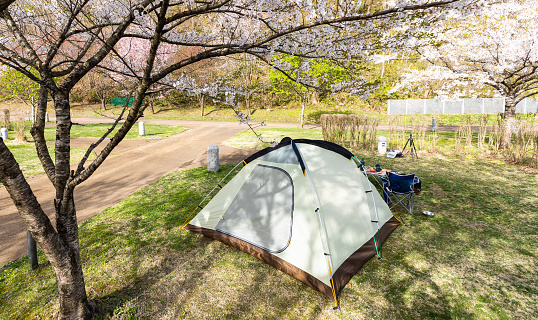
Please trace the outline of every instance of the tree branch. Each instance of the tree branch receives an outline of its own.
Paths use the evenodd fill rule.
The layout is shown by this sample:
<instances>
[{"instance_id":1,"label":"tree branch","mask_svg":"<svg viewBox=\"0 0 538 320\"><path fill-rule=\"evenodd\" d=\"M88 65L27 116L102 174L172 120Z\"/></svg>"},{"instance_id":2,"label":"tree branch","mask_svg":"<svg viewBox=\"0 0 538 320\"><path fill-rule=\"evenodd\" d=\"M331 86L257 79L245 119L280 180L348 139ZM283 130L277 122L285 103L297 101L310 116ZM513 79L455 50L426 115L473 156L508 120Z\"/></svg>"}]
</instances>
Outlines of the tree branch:
<instances>
[{"instance_id":1,"label":"tree branch","mask_svg":"<svg viewBox=\"0 0 538 320\"><path fill-rule=\"evenodd\" d=\"M44 136L45 122L45 116L47 108L48 92L46 86L40 85L38 101L37 116L37 120L31 129L30 132L35 142L35 145L38 157L50 181L55 185L55 166L53 162L46 144L46 141Z\"/></svg>"}]
</instances>

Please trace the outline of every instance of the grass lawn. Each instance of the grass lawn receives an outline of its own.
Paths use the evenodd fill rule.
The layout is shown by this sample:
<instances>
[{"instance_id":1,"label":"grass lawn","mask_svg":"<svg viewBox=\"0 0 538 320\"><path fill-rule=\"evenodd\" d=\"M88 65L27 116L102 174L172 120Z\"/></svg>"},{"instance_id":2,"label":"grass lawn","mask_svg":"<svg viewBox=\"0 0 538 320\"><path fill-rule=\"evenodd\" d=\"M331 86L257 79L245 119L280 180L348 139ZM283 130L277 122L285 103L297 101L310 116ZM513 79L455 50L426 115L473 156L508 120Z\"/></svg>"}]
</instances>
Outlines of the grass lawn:
<instances>
[{"instance_id":1,"label":"grass lawn","mask_svg":"<svg viewBox=\"0 0 538 320\"><path fill-rule=\"evenodd\" d=\"M44 173L44 171L40 161L38 159L34 144L26 143L22 144L15 145L11 144L7 144L7 146L17 161L25 177L27 178L32 177ZM71 162L72 164L76 163L81 160L87 150L83 148L71 148ZM54 162L54 147L49 147L49 152L51 155ZM94 157L90 156L90 161Z\"/></svg>"},{"instance_id":2,"label":"grass lawn","mask_svg":"<svg viewBox=\"0 0 538 320\"><path fill-rule=\"evenodd\" d=\"M211 174L204 168L172 173L85 222L80 226L80 244L88 295L98 303L98 319L420 319L538 319L538 176L523 171L504 162L443 155L423 155L413 162L407 157L392 160L373 153L355 152L368 165L379 163L382 167L416 173L422 180L422 193L415 198L415 215L403 215L409 227L399 227L385 243L382 260L371 259L341 292L341 312L329 311L332 301L292 278L248 255L220 243L180 229L181 225L204 196L233 166L224 164L218 174ZM28 271L26 257L9 265L0 276L0 319L8 318L41 319L53 318L58 305L54 272L41 251L39 257L41 267L32 273ZM419 213L425 210L436 212L436 217L427 217Z\"/></svg>"},{"instance_id":3,"label":"grass lawn","mask_svg":"<svg viewBox=\"0 0 538 320\"><path fill-rule=\"evenodd\" d=\"M124 139L139 139L158 138L162 138L185 131L187 128L179 126L149 124L145 124L145 136L139 136L138 126L136 123L127 134ZM73 125L71 129L71 138L86 137L92 137L99 138L103 136L111 126L113 124L107 123L99 123L95 124ZM45 139L48 141L55 141L56 127L45 127ZM118 124L113 132L108 135L109 139L118 131L122 124ZM30 128L30 123L27 127L26 137L31 137L29 132Z\"/></svg>"}]
</instances>

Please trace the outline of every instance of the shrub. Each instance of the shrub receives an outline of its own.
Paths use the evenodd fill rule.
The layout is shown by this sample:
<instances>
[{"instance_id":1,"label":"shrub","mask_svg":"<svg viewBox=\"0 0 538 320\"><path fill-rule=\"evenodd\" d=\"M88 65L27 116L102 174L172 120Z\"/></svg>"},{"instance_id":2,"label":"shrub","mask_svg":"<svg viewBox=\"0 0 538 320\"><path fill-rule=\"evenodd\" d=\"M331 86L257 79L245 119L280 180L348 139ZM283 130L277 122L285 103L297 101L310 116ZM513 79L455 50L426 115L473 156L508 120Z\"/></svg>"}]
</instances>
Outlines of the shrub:
<instances>
[{"instance_id":1,"label":"shrub","mask_svg":"<svg viewBox=\"0 0 538 320\"><path fill-rule=\"evenodd\" d=\"M345 115L354 114L350 111L338 111L322 110L318 110L316 111L311 112L307 115L306 120L307 122L320 124L321 122L321 116L325 114L347 114Z\"/></svg>"},{"instance_id":2,"label":"shrub","mask_svg":"<svg viewBox=\"0 0 538 320\"><path fill-rule=\"evenodd\" d=\"M8 131L9 131L13 130L11 128L10 116L10 112L9 109L5 109L3 110L4 114L4 124L2 125L5 129L6 127Z\"/></svg>"},{"instance_id":3,"label":"shrub","mask_svg":"<svg viewBox=\"0 0 538 320\"><path fill-rule=\"evenodd\" d=\"M362 148L366 150L371 150L375 148L376 144L377 127L378 127L380 121L378 117L365 115L345 114L324 114L320 117L321 121L324 139L335 143L355 149Z\"/></svg>"}]
</instances>

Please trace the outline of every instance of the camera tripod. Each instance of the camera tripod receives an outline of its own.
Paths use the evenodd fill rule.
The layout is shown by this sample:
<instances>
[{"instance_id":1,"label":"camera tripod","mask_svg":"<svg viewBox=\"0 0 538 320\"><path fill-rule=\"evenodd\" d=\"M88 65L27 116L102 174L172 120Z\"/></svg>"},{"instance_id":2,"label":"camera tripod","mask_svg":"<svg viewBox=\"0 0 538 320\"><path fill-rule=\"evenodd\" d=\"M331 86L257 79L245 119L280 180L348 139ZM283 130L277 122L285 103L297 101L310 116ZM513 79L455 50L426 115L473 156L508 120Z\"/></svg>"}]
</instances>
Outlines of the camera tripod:
<instances>
[{"instance_id":1,"label":"camera tripod","mask_svg":"<svg viewBox=\"0 0 538 320\"><path fill-rule=\"evenodd\" d=\"M409 145L410 150L412 158L412 161L414 161L414 156L416 156L418 160L418 154L415 147L414 141L412 135L412 133L410 133L410 135L402 151L402 155L403 153L408 145Z\"/></svg>"}]
</instances>

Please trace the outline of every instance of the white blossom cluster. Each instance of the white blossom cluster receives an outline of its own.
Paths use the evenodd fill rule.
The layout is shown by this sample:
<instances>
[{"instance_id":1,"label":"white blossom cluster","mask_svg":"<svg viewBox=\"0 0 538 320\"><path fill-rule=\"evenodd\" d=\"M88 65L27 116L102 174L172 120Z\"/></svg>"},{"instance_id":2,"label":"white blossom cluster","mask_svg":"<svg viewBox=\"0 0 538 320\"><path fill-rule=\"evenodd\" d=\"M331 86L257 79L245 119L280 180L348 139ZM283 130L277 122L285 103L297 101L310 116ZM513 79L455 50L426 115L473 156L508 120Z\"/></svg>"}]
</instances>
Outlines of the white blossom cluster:
<instances>
[{"instance_id":1,"label":"white blossom cluster","mask_svg":"<svg viewBox=\"0 0 538 320\"><path fill-rule=\"evenodd\" d=\"M175 79L182 69L208 59L230 55L247 53L274 63L282 71L290 70L291 66L273 59L279 53L313 59L368 60L370 56L417 46L423 39L432 40L427 35L437 30L434 26L444 20L471 14L483 0L447 0L447 5L440 7L426 7L437 0L405 0L387 1L381 9L369 12L368 5L361 1L295 0L187 0L173 0L166 2L155 0L53 0L44 2L36 0L18 0L8 8L12 19L0 19L0 63L24 70L31 68L42 70L50 69L65 77L77 66L83 66L111 42L115 49L99 65L120 77L129 77L135 80L149 77L144 72L150 44L158 29L157 16L166 9L166 20L158 37L161 42L149 78L152 83L165 82L187 92L198 95L200 90L206 90L207 95L221 97L225 103L231 104L240 89L227 88L223 83L215 82L204 89L182 76ZM348 89L355 93L366 92L363 79L332 85L331 91ZM10 23L15 23L23 30L26 43L10 27ZM316 87L318 79L304 78L300 81ZM118 31L124 39L113 39ZM216 85L224 86L217 90Z\"/></svg>"},{"instance_id":2,"label":"white blossom cluster","mask_svg":"<svg viewBox=\"0 0 538 320\"><path fill-rule=\"evenodd\" d=\"M502 0L483 5L480 9L480 14L462 17L450 14L442 23L435 24L433 37L417 41L422 58L430 62L432 67L422 71L411 70L406 73L402 82L395 90L415 84L432 80L441 80L445 84L440 93L446 95L452 87L480 87L486 85L495 89L499 95L519 100L536 91L538 74L538 24L538 0Z\"/></svg>"}]
</instances>

